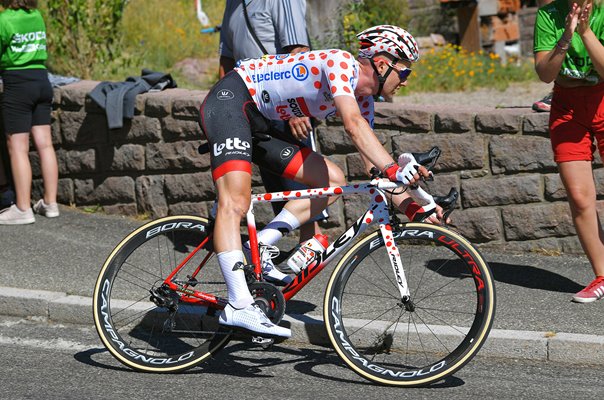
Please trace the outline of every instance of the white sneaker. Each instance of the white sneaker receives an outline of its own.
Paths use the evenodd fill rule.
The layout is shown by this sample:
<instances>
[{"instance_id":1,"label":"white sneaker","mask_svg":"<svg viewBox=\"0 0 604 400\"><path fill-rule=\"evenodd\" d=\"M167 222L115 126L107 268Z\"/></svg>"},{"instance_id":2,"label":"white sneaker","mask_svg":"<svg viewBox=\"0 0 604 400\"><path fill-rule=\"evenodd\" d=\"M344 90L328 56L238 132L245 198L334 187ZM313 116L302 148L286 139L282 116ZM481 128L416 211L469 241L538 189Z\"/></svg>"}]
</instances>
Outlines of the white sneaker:
<instances>
[{"instance_id":1,"label":"white sneaker","mask_svg":"<svg viewBox=\"0 0 604 400\"><path fill-rule=\"evenodd\" d=\"M219 317L219 324L227 326L236 327L264 336L277 336L287 338L291 337L291 330L274 324L268 319L264 313L255 303L245 308L241 309L235 309L228 303Z\"/></svg>"},{"instance_id":2,"label":"white sneaker","mask_svg":"<svg viewBox=\"0 0 604 400\"><path fill-rule=\"evenodd\" d=\"M279 249L275 246L260 244L260 255L263 273L264 278L269 282L281 286L285 286L293 281L292 277L279 271L273 264L272 259L279 255ZM243 251L248 262L251 263L251 251L247 244L243 244Z\"/></svg>"},{"instance_id":3,"label":"white sneaker","mask_svg":"<svg viewBox=\"0 0 604 400\"><path fill-rule=\"evenodd\" d=\"M32 209L30 208L22 212L14 203L12 206L0 212L0 225L15 225L30 224L35 222L35 218Z\"/></svg>"},{"instance_id":4,"label":"white sneaker","mask_svg":"<svg viewBox=\"0 0 604 400\"><path fill-rule=\"evenodd\" d=\"M59 217L59 210L58 205L55 201L55 203L46 204L42 198L33 206L33 211L37 214L45 216L49 218Z\"/></svg>"}]
</instances>

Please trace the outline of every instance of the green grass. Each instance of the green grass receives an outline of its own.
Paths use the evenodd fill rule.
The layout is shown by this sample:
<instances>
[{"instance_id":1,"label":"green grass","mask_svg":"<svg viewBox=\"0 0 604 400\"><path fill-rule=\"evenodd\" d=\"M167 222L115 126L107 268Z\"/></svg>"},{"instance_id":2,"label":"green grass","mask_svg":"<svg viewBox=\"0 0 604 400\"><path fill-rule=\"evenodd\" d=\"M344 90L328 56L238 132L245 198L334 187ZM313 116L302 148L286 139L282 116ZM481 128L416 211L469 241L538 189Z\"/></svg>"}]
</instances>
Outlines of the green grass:
<instances>
[{"instance_id":1,"label":"green grass","mask_svg":"<svg viewBox=\"0 0 604 400\"><path fill-rule=\"evenodd\" d=\"M407 93L414 92L442 92L471 91L480 88L495 88L504 91L512 82L524 82L537 80L532 59L510 59L504 66L498 56L492 53L478 52L469 52L457 46L451 45L446 45L441 48L435 48L422 52L420 60L413 67L412 84L403 90Z\"/></svg>"},{"instance_id":2,"label":"green grass","mask_svg":"<svg viewBox=\"0 0 604 400\"><path fill-rule=\"evenodd\" d=\"M122 27L123 51L121 57L111 65L98 65L93 74L93 79L120 81L129 76L138 76L142 67L173 74L180 87L195 89L208 88L217 78L217 66L219 34L200 34L201 26L196 17L194 2L190 0L131 0L126 7ZM532 59L510 60L506 66L502 64L497 56L483 52L471 53L453 45L447 45L440 48L423 51L419 62L413 66L412 84L403 93L469 91L486 87L494 87L503 91L512 82L536 81ZM185 58L212 59L209 65L211 72L205 82L193 82L186 79L173 65ZM225 0L203 0L204 10L211 20L212 25L220 25L224 9Z\"/></svg>"},{"instance_id":3,"label":"green grass","mask_svg":"<svg viewBox=\"0 0 604 400\"><path fill-rule=\"evenodd\" d=\"M188 58L197 58L201 59L218 57L219 34L200 34L202 27L197 18L193 0L131 0L126 7L124 14L122 30L124 51L128 56L130 65L123 65L111 70L100 68L93 74L93 78L99 80L122 80L128 76L140 76L140 70L144 67L163 72L172 73L180 87L198 88L199 87L186 81L182 75L174 70L174 65L181 60ZM225 0L202 1L204 10L213 25L217 25L221 22L224 9ZM219 70L216 62L215 70Z\"/></svg>"}]
</instances>

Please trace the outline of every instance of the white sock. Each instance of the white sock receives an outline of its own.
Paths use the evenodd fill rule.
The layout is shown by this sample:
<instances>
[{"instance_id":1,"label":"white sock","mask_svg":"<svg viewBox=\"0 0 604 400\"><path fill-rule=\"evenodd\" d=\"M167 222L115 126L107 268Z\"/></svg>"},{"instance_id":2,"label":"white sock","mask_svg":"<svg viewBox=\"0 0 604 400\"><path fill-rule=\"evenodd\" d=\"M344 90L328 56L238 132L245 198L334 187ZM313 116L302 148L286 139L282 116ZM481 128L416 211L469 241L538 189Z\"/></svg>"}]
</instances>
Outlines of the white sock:
<instances>
[{"instance_id":1,"label":"white sock","mask_svg":"<svg viewBox=\"0 0 604 400\"><path fill-rule=\"evenodd\" d=\"M290 212L287 209L283 208L281 212L262 230L258 234L258 242L263 244L272 245L274 244L291 231L300 227L300 221Z\"/></svg>"},{"instance_id":2,"label":"white sock","mask_svg":"<svg viewBox=\"0 0 604 400\"><path fill-rule=\"evenodd\" d=\"M217 254L218 261L223 275L224 276L228 294L228 301L231 306L237 309L241 309L250 306L254 301L250 293L247 285L245 275L243 269L243 252L240 250L234 250L232 251L226 251ZM239 262L241 267L234 268Z\"/></svg>"}]
</instances>

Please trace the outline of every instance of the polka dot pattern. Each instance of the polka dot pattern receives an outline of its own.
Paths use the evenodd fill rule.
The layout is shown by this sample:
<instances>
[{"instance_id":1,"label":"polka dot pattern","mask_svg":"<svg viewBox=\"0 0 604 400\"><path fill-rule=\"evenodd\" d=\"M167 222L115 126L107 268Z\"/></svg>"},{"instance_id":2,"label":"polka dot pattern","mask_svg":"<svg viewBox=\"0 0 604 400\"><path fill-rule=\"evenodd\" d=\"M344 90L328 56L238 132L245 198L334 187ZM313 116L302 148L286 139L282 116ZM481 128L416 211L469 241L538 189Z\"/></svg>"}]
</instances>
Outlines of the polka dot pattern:
<instances>
[{"instance_id":1,"label":"polka dot pattern","mask_svg":"<svg viewBox=\"0 0 604 400\"><path fill-rule=\"evenodd\" d=\"M309 115L322 119L333 115L337 116L334 99L338 96L354 97L364 118L371 124L373 123L373 101L372 97L354 96L354 91L358 83L359 69L358 63L351 54L342 50L330 49L307 52L302 54L290 55L265 56L260 59L252 59L241 61L236 70L243 78L254 102L265 117L272 120L287 120L294 116Z\"/></svg>"}]
</instances>

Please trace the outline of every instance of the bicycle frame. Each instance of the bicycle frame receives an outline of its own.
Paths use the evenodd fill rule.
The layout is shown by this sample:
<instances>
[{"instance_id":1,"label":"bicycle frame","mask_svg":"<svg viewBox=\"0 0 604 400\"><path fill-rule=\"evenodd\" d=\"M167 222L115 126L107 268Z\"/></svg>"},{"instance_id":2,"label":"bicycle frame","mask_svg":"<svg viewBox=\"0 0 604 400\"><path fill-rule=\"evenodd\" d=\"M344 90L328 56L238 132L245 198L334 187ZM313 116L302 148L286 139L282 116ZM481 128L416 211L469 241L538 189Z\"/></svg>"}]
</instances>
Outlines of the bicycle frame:
<instances>
[{"instance_id":1,"label":"bicycle frame","mask_svg":"<svg viewBox=\"0 0 604 400\"><path fill-rule=\"evenodd\" d=\"M257 232L253 210L253 206L257 203L287 201L292 200L324 198L333 196L357 194L366 194L371 200L367 209L349 228L318 255L317 259L300 272L294 280L283 288L282 292L286 300L290 299L316 276L332 260L338 255L373 223L378 223L382 235L384 239L389 257L402 299L409 298L409 290L398 250L393 237L386 196L384 190L400 188L401 184L384 180L376 179L368 183L346 186L309 189L297 191L287 191L253 195L251 204L246 216L255 275L259 278L262 271L258 249Z\"/></svg>"},{"instance_id":2,"label":"bicycle frame","mask_svg":"<svg viewBox=\"0 0 604 400\"><path fill-rule=\"evenodd\" d=\"M286 301L290 299L307 284L332 260L338 255L373 223L378 223L387 251L400 294L403 301L409 298L409 290L398 250L393 237L385 190L401 188L402 184L379 179L375 179L368 183L343 186L308 189L303 190L253 194L250 206L246 215L254 272L257 278L261 277L262 272L257 235L257 231L253 209L255 204L260 203L307 199L315 199L335 196L357 194L366 194L370 199L370 203L366 211L358 218L356 222L319 254L316 260L299 273L293 281L281 290ZM187 284L181 287L173 281L174 277L200 249L206 245L209 236L193 250L172 272L163 282L166 286L175 291L183 294L181 301L192 304L202 304L222 309L226 304L226 300L193 289ZM191 278L195 278L202 268L209 256L209 254L196 269Z\"/></svg>"}]
</instances>

